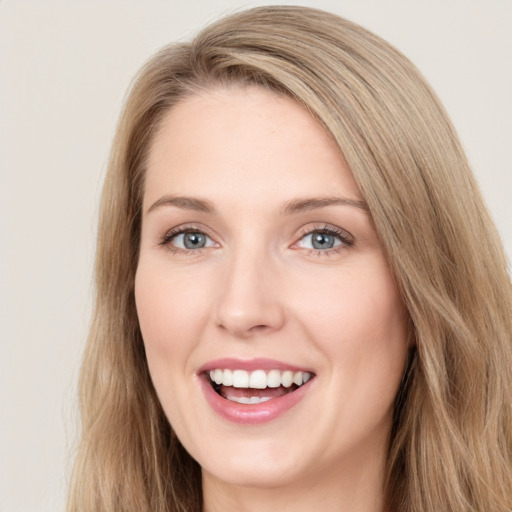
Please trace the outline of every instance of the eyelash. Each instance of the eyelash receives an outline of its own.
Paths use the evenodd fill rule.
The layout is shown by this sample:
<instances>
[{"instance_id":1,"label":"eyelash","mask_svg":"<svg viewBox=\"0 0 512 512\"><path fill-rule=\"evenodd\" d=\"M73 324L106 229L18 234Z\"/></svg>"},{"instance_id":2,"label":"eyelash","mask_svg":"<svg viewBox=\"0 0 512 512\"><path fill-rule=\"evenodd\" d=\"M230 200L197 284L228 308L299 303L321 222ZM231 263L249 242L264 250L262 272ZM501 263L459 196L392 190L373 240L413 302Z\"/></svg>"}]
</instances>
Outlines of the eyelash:
<instances>
[{"instance_id":1,"label":"eyelash","mask_svg":"<svg viewBox=\"0 0 512 512\"><path fill-rule=\"evenodd\" d=\"M341 241L341 244L329 249L307 249L308 255L327 256L337 253L354 245L354 238L350 233L342 229L327 225L315 226L305 229L299 236L297 241L292 245L296 245L307 236L316 233L325 234L336 238ZM173 229L165 233L161 238L158 245L166 248L175 254L198 254L209 247L203 247L195 249L184 249L171 245L171 241L181 234L192 233L198 233L210 238L201 228L194 226L184 226Z\"/></svg>"},{"instance_id":2,"label":"eyelash","mask_svg":"<svg viewBox=\"0 0 512 512\"><path fill-rule=\"evenodd\" d=\"M158 245L165 247L170 251L175 254L191 254L192 252L195 254L199 254L205 247L194 249L184 249L177 247L173 246L171 243L173 239L182 234L191 233L198 233L202 234L207 237L210 238L201 228L191 225L193 226L184 226L172 229L164 234L159 241Z\"/></svg>"},{"instance_id":3,"label":"eyelash","mask_svg":"<svg viewBox=\"0 0 512 512\"><path fill-rule=\"evenodd\" d=\"M348 232L340 228L323 224L322 226L318 225L318 226L309 227L302 232L295 243L292 245L296 245L307 236L316 233L332 236L340 240L342 244L329 249L306 249L309 255L324 256L328 256L336 254L353 246L355 242L353 236Z\"/></svg>"}]
</instances>

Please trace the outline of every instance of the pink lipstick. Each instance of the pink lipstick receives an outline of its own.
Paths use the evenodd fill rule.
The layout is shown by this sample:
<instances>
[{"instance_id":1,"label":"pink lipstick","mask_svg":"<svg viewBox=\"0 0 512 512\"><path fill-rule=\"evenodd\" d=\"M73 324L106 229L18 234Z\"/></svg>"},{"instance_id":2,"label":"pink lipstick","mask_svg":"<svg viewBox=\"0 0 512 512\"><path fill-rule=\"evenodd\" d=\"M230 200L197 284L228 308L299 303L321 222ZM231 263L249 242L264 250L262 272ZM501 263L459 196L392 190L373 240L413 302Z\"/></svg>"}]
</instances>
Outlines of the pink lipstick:
<instances>
[{"instance_id":1,"label":"pink lipstick","mask_svg":"<svg viewBox=\"0 0 512 512\"><path fill-rule=\"evenodd\" d=\"M233 359L220 359L208 363L199 369L197 373L200 379L203 393L211 408L224 419L232 422L244 424L260 424L274 420L299 403L304 397L310 388L315 373L309 370L277 361L266 359L253 359L248 361Z\"/></svg>"}]
</instances>

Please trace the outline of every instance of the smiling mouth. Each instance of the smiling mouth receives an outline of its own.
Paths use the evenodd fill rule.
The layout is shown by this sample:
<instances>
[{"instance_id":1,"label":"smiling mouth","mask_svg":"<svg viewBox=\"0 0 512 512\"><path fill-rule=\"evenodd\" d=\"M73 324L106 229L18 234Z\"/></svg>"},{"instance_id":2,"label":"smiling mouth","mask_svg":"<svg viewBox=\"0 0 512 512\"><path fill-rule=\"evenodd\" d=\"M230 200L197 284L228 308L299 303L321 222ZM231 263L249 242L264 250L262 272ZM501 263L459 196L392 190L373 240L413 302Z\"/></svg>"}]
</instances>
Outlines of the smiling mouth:
<instances>
[{"instance_id":1,"label":"smiling mouth","mask_svg":"<svg viewBox=\"0 0 512 512\"><path fill-rule=\"evenodd\" d=\"M207 372L210 383L217 394L227 400L243 404L259 404L292 393L314 377L313 373L302 371L295 371L287 370L283 371L275 369L269 371L261 370L257 370L250 372L243 370L215 369Z\"/></svg>"}]
</instances>

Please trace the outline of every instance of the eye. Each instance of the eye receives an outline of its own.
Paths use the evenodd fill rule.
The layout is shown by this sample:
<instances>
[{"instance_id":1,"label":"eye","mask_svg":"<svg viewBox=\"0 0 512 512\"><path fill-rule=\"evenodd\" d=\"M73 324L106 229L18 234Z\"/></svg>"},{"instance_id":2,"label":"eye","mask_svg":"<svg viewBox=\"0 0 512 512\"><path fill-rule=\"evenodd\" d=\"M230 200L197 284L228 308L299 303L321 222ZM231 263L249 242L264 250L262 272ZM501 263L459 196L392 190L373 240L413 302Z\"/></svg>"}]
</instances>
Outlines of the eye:
<instances>
[{"instance_id":1,"label":"eye","mask_svg":"<svg viewBox=\"0 0 512 512\"><path fill-rule=\"evenodd\" d=\"M172 241L174 245L181 248L190 249L196 249L206 247L209 239L204 233L198 232L186 232L177 235L173 237Z\"/></svg>"},{"instance_id":2,"label":"eye","mask_svg":"<svg viewBox=\"0 0 512 512\"><path fill-rule=\"evenodd\" d=\"M336 236L325 232L315 231L310 233L303 237L299 243L301 247L305 248L321 250L326 249L330 249L337 246L341 245L341 240Z\"/></svg>"},{"instance_id":3,"label":"eye","mask_svg":"<svg viewBox=\"0 0 512 512\"><path fill-rule=\"evenodd\" d=\"M171 250L178 251L192 251L214 246L215 244L211 238L201 231L188 229L181 230L175 230L165 234L162 238L160 245L168 246Z\"/></svg>"},{"instance_id":4,"label":"eye","mask_svg":"<svg viewBox=\"0 0 512 512\"><path fill-rule=\"evenodd\" d=\"M335 251L344 247L353 245L353 239L349 233L339 230L339 231L329 227L311 230L302 236L297 243L296 246L303 249L307 249L327 253L331 250Z\"/></svg>"}]
</instances>

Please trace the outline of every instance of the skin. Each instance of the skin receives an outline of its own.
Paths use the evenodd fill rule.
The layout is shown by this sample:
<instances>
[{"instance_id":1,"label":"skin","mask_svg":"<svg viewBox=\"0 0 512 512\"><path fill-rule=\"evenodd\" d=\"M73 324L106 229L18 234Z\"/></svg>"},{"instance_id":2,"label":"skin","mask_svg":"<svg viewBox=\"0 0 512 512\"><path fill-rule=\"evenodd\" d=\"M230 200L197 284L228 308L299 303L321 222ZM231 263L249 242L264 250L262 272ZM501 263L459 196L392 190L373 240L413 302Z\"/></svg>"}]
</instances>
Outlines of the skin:
<instances>
[{"instance_id":1,"label":"skin","mask_svg":"<svg viewBox=\"0 0 512 512\"><path fill-rule=\"evenodd\" d=\"M384 467L391 424L393 404L405 366L407 351L407 314L393 280L369 212L341 152L322 127L303 108L291 100L256 87L209 90L182 100L168 113L150 149L145 186L140 259L136 277L136 303L151 376L165 412L180 441L202 467L205 511L268 511L277 506L279 511L308 511L320 507L325 511L382 511ZM259 425L239 425L220 417L209 407L199 384L198 369L209 361L225 357L242 359L269 358L312 371L316 375L303 399L278 419ZM163 238L179 226L207 235L205 248L185 249L180 236ZM332 249L312 249L311 232L328 228L340 233L348 242L336 237ZM329 204L283 212L283 206L294 200L341 197L349 204ZM194 202L166 203L170 195L206 200L215 211L201 211Z\"/></svg>"}]
</instances>

